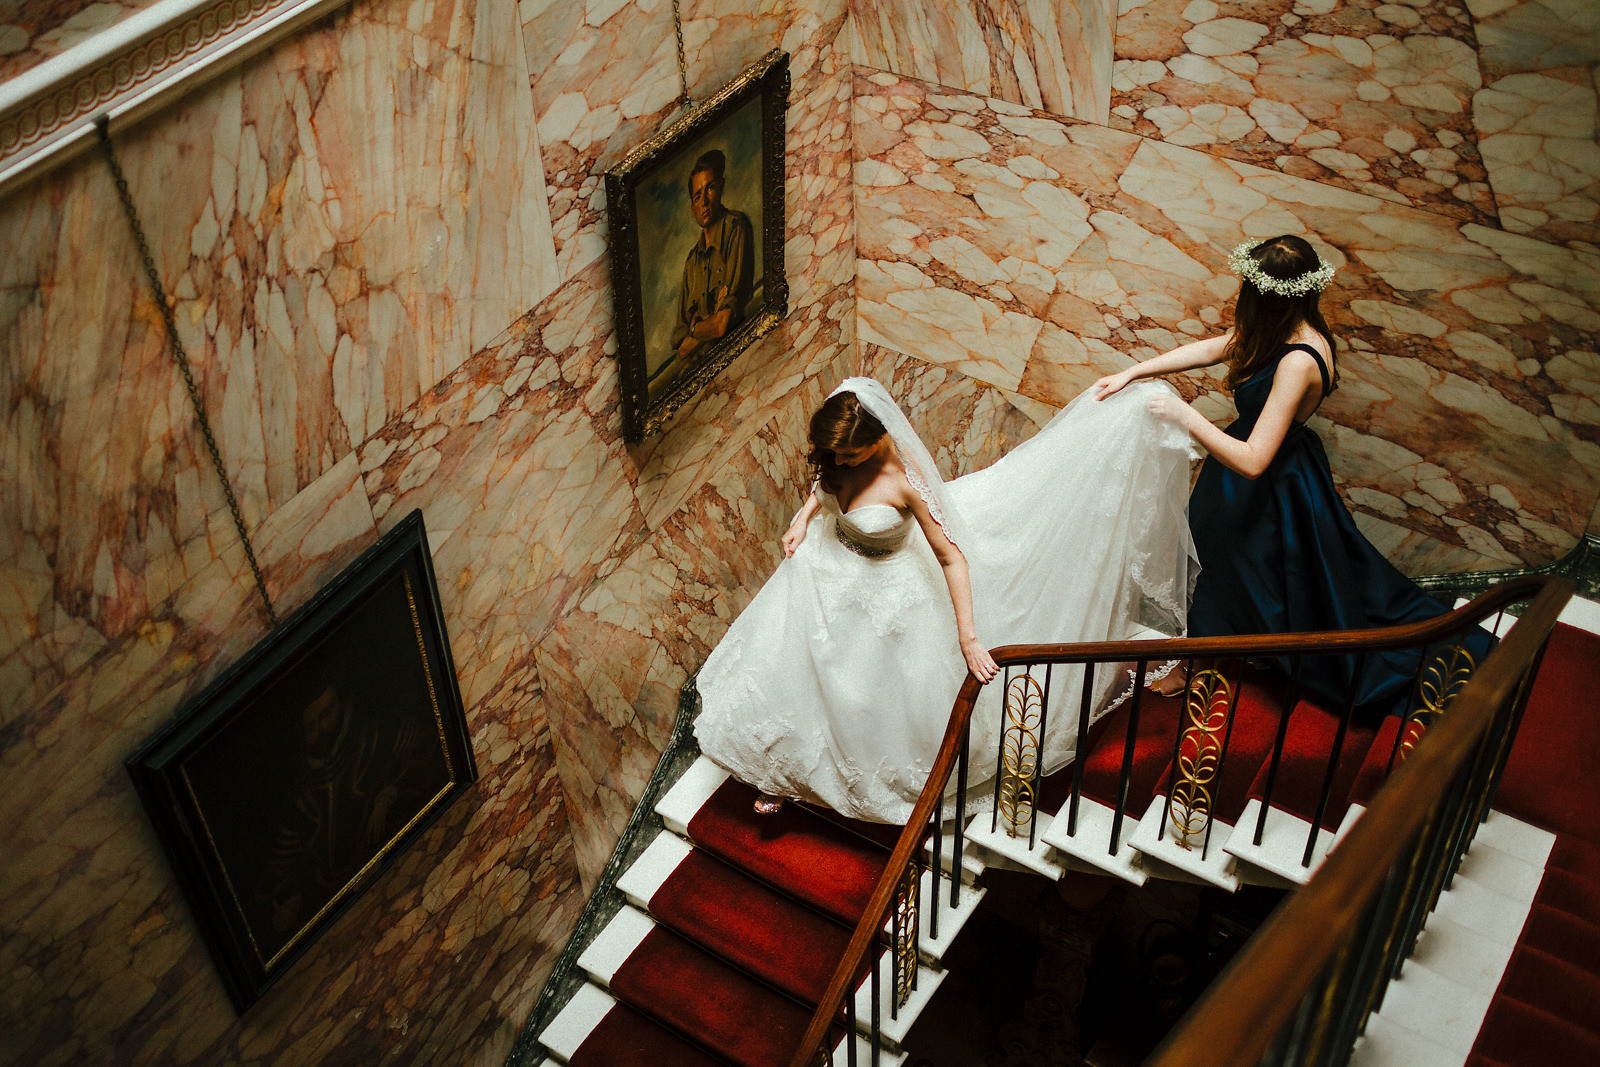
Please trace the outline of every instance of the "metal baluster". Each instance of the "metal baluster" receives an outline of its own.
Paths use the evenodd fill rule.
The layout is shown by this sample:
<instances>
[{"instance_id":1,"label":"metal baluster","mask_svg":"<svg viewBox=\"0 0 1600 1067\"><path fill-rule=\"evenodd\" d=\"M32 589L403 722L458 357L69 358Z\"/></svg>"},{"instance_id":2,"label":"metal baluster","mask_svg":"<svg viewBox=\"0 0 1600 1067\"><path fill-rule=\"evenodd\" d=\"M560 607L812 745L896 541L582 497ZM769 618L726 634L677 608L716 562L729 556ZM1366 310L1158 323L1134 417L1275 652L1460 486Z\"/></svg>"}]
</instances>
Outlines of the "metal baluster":
<instances>
[{"instance_id":1,"label":"metal baluster","mask_svg":"<svg viewBox=\"0 0 1600 1067\"><path fill-rule=\"evenodd\" d=\"M1299 679L1302 657L1297 655L1292 662L1285 704L1277 729L1253 838L1253 845L1260 846L1262 842L1266 815L1270 806L1290 718L1299 698Z\"/></svg>"},{"instance_id":2,"label":"metal baluster","mask_svg":"<svg viewBox=\"0 0 1600 1067\"><path fill-rule=\"evenodd\" d=\"M904 873L903 871L892 904L890 958L891 956L891 986L893 993L890 1004L890 1020L897 1020L901 997L902 975L901 947L903 938L903 909L901 905L904 892Z\"/></svg>"},{"instance_id":3,"label":"metal baluster","mask_svg":"<svg viewBox=\"0 0 1600 1067\"><path fill-rule=\"evenodd\" d=\"M1045 756L1052 671L1053 665L1046 663L1046 676L1041 701L1038 735L1038 743L1030 793L1029 838L1029 849L1032 850L1035 844L1040 787L1043 777L1043 764Z\"/></svg>"},{"instance_id":4,"label":"metal baluster","mask_svg":"<svg viewBox=\"0 0 1600 1067\"><path fill-rule=\"evenodd\" d=\"M940 895L938 891L938 878L943 871L942 848L942 816L944 801L942 789L937 800L934 816L932 837L933 841L934 871L931 881L933 902L929 917L930 936L935 942L938 938L938 922L940 907Z\"/></svg>"},{"instance_id":5,"label":"metal baluster","mask_svg":"<svg viewBox=\"0 0 1600 1067\"><path fill-rule=\"evenodd\" d=\"M1108 855L1116 856L1120 843L1120 834L1130 788L1130 782L1138 719L1148 661L1142 659L1137 662L1135 685L1132 696L1117 797L1112 826Z\"/></svg>"},{"instance_id":6,"label":"metal baluster","mask_svg":"<svg viewBox=\"0 0 1600 1067\"><path fill-rule=\"evenodd\" d=\"M1311 827L1302 860L1302 867L1309 867L1329 801L1339 758L1353 715L1357 689L1352 686L1337 729ZM1353 677L1360 679L1366 661L1366 654L1358 654Z\"/></svg>"},{"instance_id":7,"label":"metal baluster","mask_svg":"<svg viewBox=\"0 0 1600 1067\"><path fill-rule=\"evenodd\" d=\"M996 758L990 833L997 832L1001 803L1001 789L1004 776L1008 705L1010 698L1010 665L1003 669L1002 677L1003 682L998 703L997 760Z\"/></svg>"},{"instance_id":8,"label":"metal baluster","mask_svg":"<svg viewBox=\"0 0 1600 1067\"><path fill-rule=\"evenodd\" d=\"M1075 835L1084 773L1084 763L1088 756L1088 736L1092 698L1094 668L1095 664L1091 661L1084 664L1084 677L1078 725L1078 739L1073 771L1073 783L1069 804L1067 831L1069 837Z\"/></svg>"},{"instance_id":9,"label":"metal baluster","mask_svg":"<svg viewBox=\"0 0 1600 1067\"><path fill-rule=\"evenodd\" d=\"M882 1048L881 1025L881 988L880 969L875 960L871 967L870 989L871 993L871 1017L870 1046L872 1067L879 1067Z\"/></svg>"},{"instance_id":10,"label":"metal baluster","mask_svg":"<svg viewBox=\"0 0 1600 1067\"><path fill-rule=\"evenodd\" d=\"M970 718L963 728L957 759L957 815L953 831L951 908L959 908L963 869L962 865L964 844L963 840L965 817L965 806L968 775L968 749L970 742Z\"/></svg>"},{"instance_id":11,"label":"metal baluster","mask_svg":"<svg viewBox=\"0 0 1600 1067\"><path fill-rule=\"evenodd\" d=\"M1424 645L1421 651L1411 690L1411 697L1401 718L1398 731L1385 770L1385 777L1392 773L1395 762L1410 725L1415 716L1415 711L1422 702L1423 681L1431 647Z\"/></svg>"},{"instance_id":12,"label":"metal baluster","mask_svg":"<svg viewBox=\"0 0 1600 1067\"><path fill-rule=\"evenodd\" d=\"M845 996L846 1014L846 1055L848 1067L858 1067L857 1037L858 1023L856 1014L854 990L847 991Z\"/></svg>"}]
</instances>

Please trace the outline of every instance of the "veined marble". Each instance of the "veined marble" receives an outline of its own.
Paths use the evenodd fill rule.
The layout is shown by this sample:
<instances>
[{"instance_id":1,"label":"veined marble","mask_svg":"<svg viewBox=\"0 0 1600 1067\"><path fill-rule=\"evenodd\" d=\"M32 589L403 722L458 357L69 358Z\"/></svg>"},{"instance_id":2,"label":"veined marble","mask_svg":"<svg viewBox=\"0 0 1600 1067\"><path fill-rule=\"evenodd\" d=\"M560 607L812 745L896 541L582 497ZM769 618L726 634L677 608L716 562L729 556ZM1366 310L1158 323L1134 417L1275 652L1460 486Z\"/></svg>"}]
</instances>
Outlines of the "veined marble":
<instances>
[{"instance_id":1,"label":"veined marble","mask_svg":"<svg viewBox=\"0 0 1600 1067\"><path fill-rule=\"evenodd\" d=\"M1485 83L1472 102L1483 160L1504 228L1594 251L1600 250L1600 72L1600 7L1585 0L1472 0L1467 5L1475 19Z\"/></svg>"},{"instance_id":2,"label":"veined marble","mask_svg":"<svg viewBox=\"0 0 1600 1067\"><path fill-rule=\"evenodd\" d=\"M1365 0L1268 0L1248 3L1207 0L1148 0L1123 4L1118 20L1111 125L1122 129L1469 221L1492 222L1496 212L1473 124L1472 98L1482 85L1470 16L1454 0L1409 0L1402 4Z\"/></svg>"},{"instance_id":3,"label":"veined marble","mask_svg":"<svg viewBox=\"0 0 1600 1067\"><path fill-rule=\"evenodd\" d=\"M123 0L119 2L99 0L22 0L8 5L0 17L0 81L7 80L71 48L130 15L151 5L154 0Z\"/></svg>"},{"instance_id":4,"label":"veined marble","mask_svg":"<svg viewBox=\"0 0 1600 1067\"><path fill-rule=\"evenodd\" d=\"M1238 285L1226 266L1226 252L1241 240L1289 231L1311 234L1341 270L1324 304L1341 342L1342 386L1324 406L1333 465L1358 513L1426 535L1406 542L1408 558L1481 566L1543 561L1562 553L1584 529L1600 489L1600 409L1592 401L1600 330L1600 258L1209 154L864 70L858 76L857 165L860 266L858 328L860 339L1059 406L1103 373L1226 327L1226 305ZM1231 409L1216 376L1178 377L1179 388L1213 419Z\"/></svg>"},{"instance_id":5,"label":"veined marble","mask_svg":"<svg viewBox=\"0 0 1600 1067\"><path fill-rule=\"evenodd\" d=\"M365 7L286 43L257 65L223 80L160 122L158 138L131 130L118 147L237 496L252 531L351 454L351 450L549 291L554 263L538 190L542 185L518 23L503 13L459 4L430 12ZM147 291L112 186L100 160L87 157L0 203L0 242L15 252L1 266L0 399L11 472L0 489L13 529L0 545L0 558L18 577L0 588L0 664L31 638L36 656L75 658L80 641L113 639L202 572L237 539ZM386 115L372 114L372 99L397 101Z\"/></svg>"},{"instance_id":6,"label":"veined marble","mask_svg":"<svg viewBox=\"0 0 1600 1067\"><path fill-rule=\"evenodd\" d=\"M985 0L970 4L954 4L933 0L856 0L851 11L855 34L854 58L859 64L1062 115L1105 123L1111 103L1113 33L1117 19L1117 0Z\"/></svg>"},{"instance_id":7,"label":"veined marble","mask_svg":"<svg viewBox=\"0 0 1600 1067\"><path fill-rule=\"evenodd\" d=\"M604 172L677 114L681 93L671 3L662 0L628 3L611 0L525 0L520 6L540 139L550 180L550 214L562 277L568 279L604 253L608 231L605 217ZM789 53L791 75L796 87L809 81L808 72L820 62L834 62L834 43L846 16L846 0L808 0L797 5L774 0L683 0L681 6L689 92L694 101L704 100L765 53L762 48L780 47Z\"/></svg>"}]
</instances>

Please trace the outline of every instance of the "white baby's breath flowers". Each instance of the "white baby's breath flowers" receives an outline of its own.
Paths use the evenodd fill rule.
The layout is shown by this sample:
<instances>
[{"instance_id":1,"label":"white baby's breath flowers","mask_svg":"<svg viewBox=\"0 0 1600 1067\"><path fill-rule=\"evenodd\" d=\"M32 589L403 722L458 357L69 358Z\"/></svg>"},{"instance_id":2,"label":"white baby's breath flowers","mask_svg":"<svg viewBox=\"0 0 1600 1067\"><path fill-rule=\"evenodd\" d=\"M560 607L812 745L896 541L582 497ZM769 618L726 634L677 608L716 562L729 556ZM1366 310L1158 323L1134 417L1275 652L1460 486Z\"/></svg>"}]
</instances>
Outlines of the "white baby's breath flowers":
<instances>
[{"instance_id":1,"label":"white baby's breath flowers","mask_svg":"<svg viewBox=\"0 0 1600 1067\"><path fill-rule=\"evenodd\" d=\"M1285 279L1276 278L1266 274L1250 254L1260 242L1246 241L1235 248L1229 256L1229 264L1232 270L1244 280L1249 281L1259 290L1286 297L1299 297L1314 291L1319 292L1324 289L1335 273L1335 268L1318 257L1318 267L1294 277Z\"/></svg>"}]
</instances>

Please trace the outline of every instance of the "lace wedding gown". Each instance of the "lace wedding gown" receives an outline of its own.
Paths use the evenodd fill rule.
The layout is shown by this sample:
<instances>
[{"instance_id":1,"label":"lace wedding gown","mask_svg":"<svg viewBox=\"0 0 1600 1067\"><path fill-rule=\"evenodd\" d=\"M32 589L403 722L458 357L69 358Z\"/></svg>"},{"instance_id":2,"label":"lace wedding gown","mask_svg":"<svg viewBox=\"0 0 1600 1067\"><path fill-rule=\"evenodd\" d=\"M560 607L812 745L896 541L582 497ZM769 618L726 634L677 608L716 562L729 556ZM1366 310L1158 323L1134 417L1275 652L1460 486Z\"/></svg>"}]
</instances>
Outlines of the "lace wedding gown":
<instances>
[{"instance_id":1,"label":"lace wedding gown","mask_svg":"<svg viewBox=\"0 0 1600 1067\"><path fill-rule=\"evenodd\" d=\"M903 824L926 780L966 672L948 589L939 566L912 513L869 503L842 514L835 498L818 488L819 507L796 554L783 561L712 652L696 680L703 706L694 728L703 752L738 778L768 793L819 802L850 817ZM1151 631L1181 635L1195 570L1185 511L1192 449L1187 432L1148 413L1149 390L1168 386L1141 382L1101 402L1084 393L1027 442L984 470L944 483L943 490L961 518L960 546L969 562L977 636L989 647L1016 643L1129 639ZM1076 741L1082 668L1055 669L1043 757L1046 774L1071 761ZM980 783L994 774L1000 711L998 679L987 687L972 717L971 782ZM1099 670L1095 706L1102 715L1128 686L1126 673Z\"/></svg>"}]
</instances>

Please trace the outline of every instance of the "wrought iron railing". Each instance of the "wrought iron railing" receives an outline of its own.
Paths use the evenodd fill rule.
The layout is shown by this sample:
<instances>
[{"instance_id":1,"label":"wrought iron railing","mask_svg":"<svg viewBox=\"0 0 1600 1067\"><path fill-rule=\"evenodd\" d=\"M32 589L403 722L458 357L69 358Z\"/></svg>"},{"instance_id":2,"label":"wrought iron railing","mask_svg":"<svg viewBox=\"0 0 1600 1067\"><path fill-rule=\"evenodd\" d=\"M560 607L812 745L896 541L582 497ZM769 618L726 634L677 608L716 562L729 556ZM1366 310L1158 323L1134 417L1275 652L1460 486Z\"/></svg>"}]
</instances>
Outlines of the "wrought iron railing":
<instances>
[{"instance_id":1,"label":"wrought iron railing","mask_svg":"<svg viewBox=\"0 0 1600 1067\"><path fill-rule=\"evenodd\" d=\"M1123 846L1135 739L1148 696L1144 685L1151 663L1182 662L1188 671L1183 713L1173 745L1162 828L1184 847L1208 848L1212 821L1210 786L1225 767L1234 713L1249 663L1268 658L1288 664L1288 683L1270 755L1253 839L1259 845L1272 803L1292 709L1298 704L1300 665L1310 657L1363 655L1406 650L1418 655L1413 697L1396 733L1388 759L1390 767L1405 759L1423 729L1438 721L1453 723L1458 713L1441 714L1471 693L1500 692L1499 675L1520 671L1506 714L1495 718L1494 753L1476 786L1490 793L1504 763L1531 674L1555 615L1572 591L1566 580L1529 576L1502 584L1455 611L1426 622L1382 629L1252 637L1005 646L991 653L1003 669L997 749L994 753L991 826L1034 846L1043 766L1041 755L1053 704L1073 692L1078 713L1076 753L1063 812L1069 837L1077 832L1097 692L1097 675L1109 670L1131 674L1121 766L1104 847L1114 856ZM895 995L888 1010L903 1008L921 968L916 910L925 907L930 936L935 937L943 915L961 906L973 714L983 686L970 674L961 687L930 775L790 1066L831 1062L829 1030L843 1021L847 1064L857 1067L854 983L868 950L891 938ZM1505 649L1488 659L1498 675L1470 687L1471 663L1462 659L1464 640L1481 622L1538 597ZM1342 708L1301 862L1310 867L1332 790L1335 765L1354 712L1354 696ZM865 1029L868 1064L878 1065L884 1044L880 1031L877 967L871 967L873 1017ZM916 900L920 865L934 868L932 900ZM1551 619L1534 638L1535 610ZM1457 846L1465 839L1458 828L1450 837ZM1204 1062L1255 1062L1223 1058Z\"/></svg>"},{"instance_id":2,"label":"wrought iron railing","mask_svg":"<svg viewBox=\"0 0 1600 1067\"><path fill-rule=\"evenodd\" d=\"M1573 588L1569 580L1534 579L1542 588L1523 616L1450 705L1450 714L1428 732L1428 740L1385 784L1361 819L1308 884L1286 899L1148 1060L1149 1067L1213 1067L1252 1064L1340 1067L1350 1060L1352 1048L1412 949L1426 919L1453 878L1491 804L1545 644Z\"/></svg>"}]
</instances>

